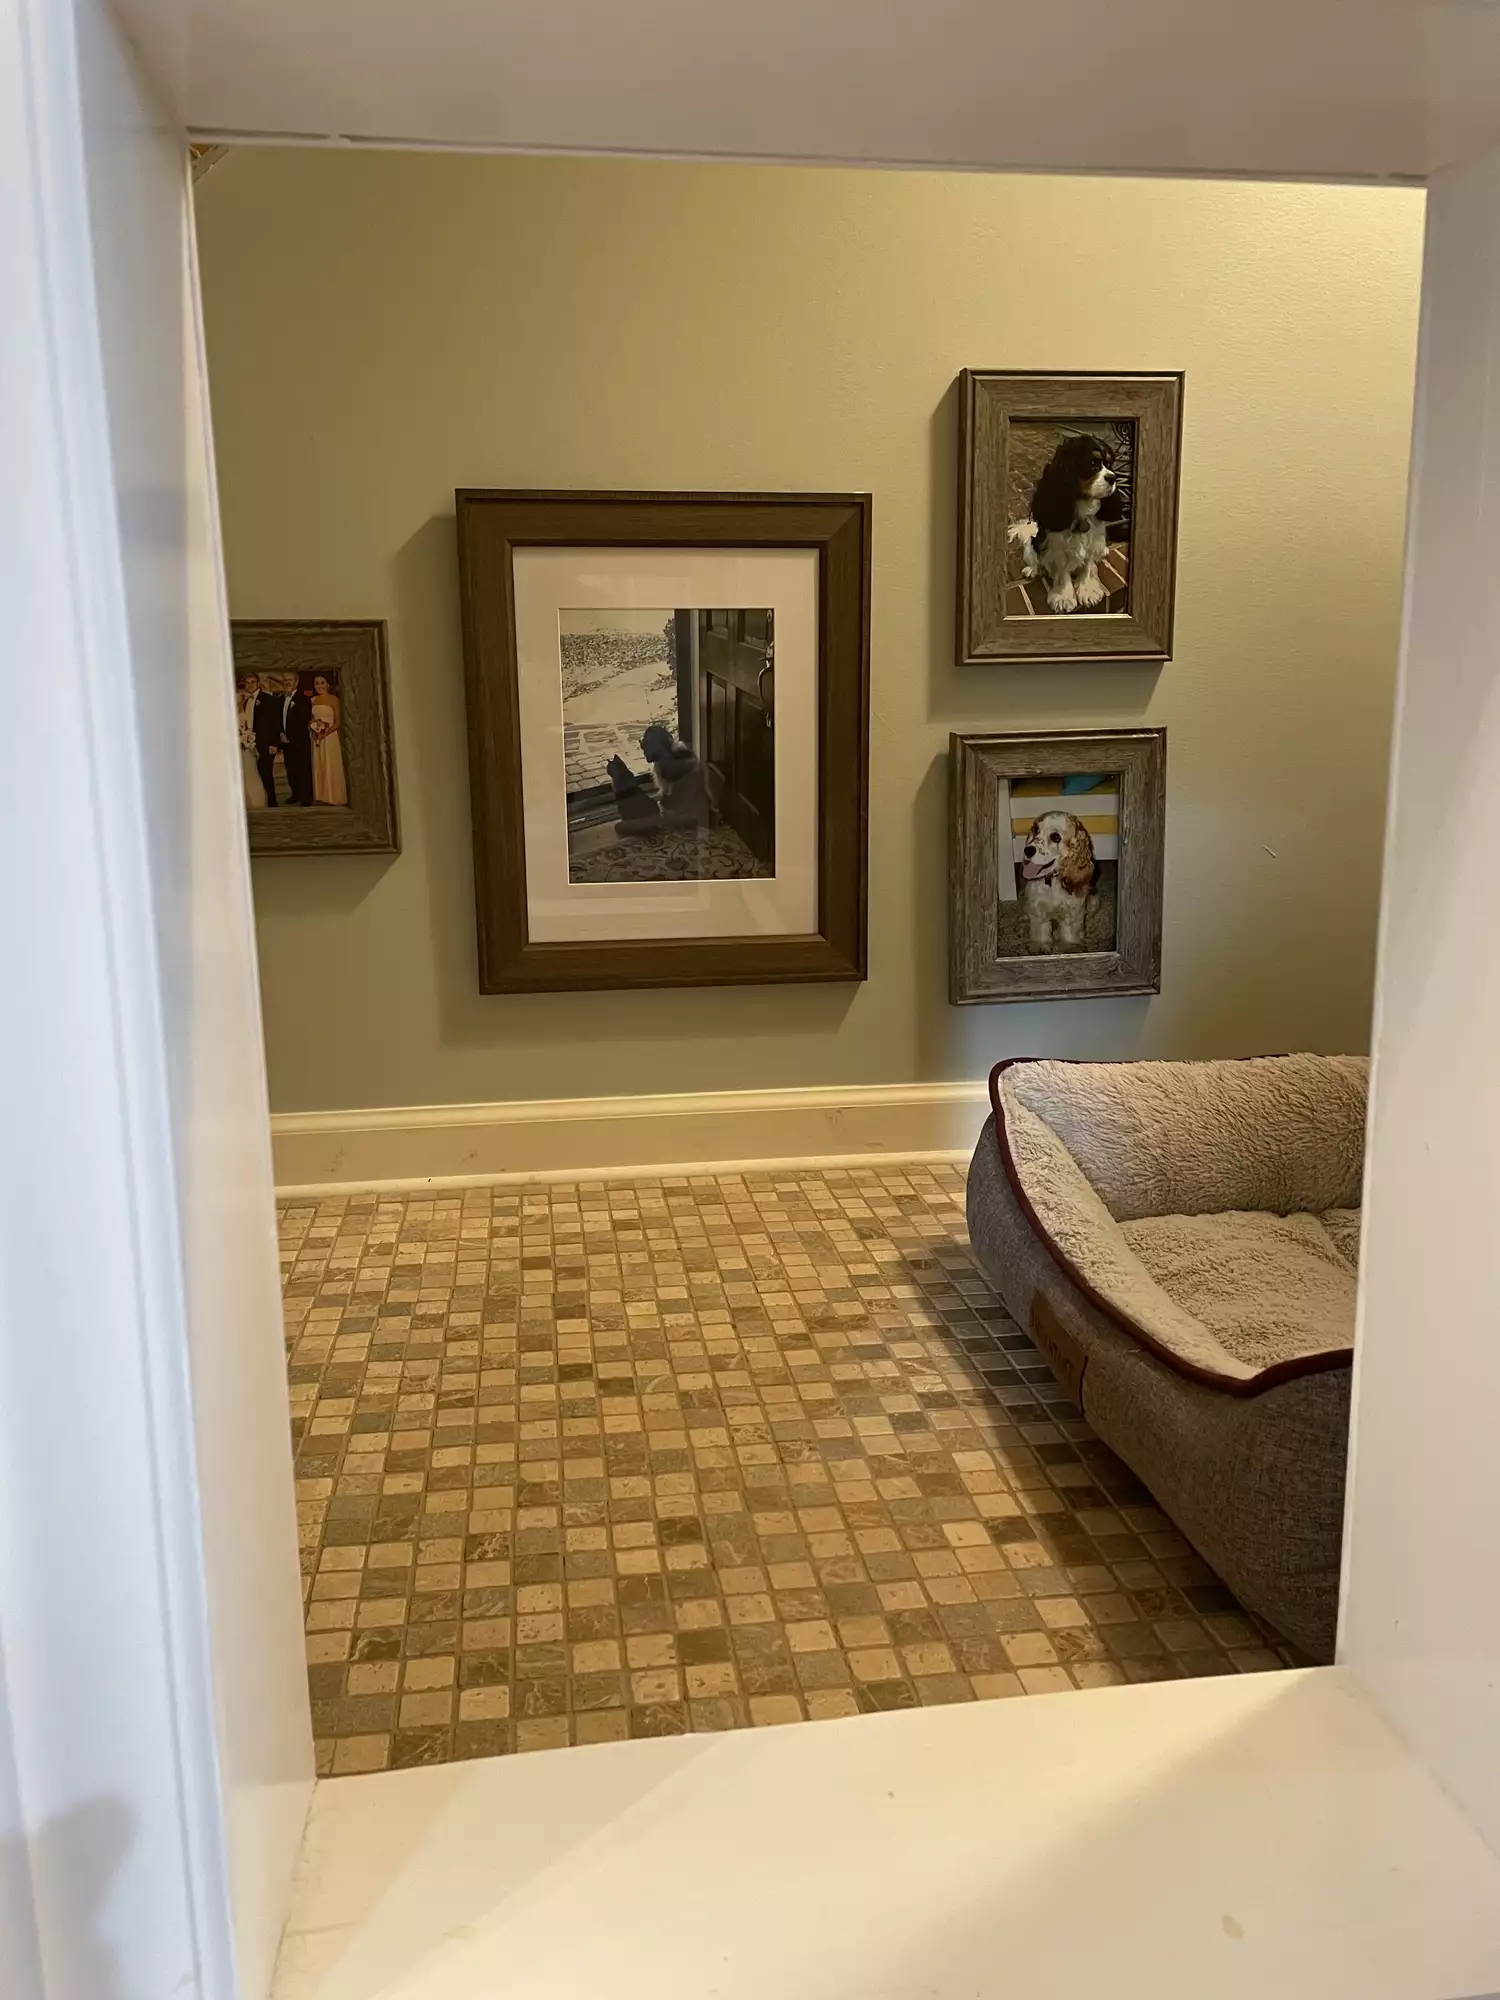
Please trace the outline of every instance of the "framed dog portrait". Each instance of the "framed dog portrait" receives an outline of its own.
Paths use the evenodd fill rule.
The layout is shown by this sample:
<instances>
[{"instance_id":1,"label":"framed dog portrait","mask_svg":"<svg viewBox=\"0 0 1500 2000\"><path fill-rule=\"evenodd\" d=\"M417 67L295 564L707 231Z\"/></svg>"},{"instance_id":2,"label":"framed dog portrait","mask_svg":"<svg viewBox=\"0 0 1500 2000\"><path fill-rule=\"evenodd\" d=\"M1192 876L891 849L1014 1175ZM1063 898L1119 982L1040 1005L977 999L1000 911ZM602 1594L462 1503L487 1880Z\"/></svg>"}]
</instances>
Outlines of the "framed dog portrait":
<instances>
[{"instance_id":1,"label":"framed dog portrait","mask_svg":"<svg viewBox=\"0 0 1500 2000\"><path fill-rule=\"evenodd\" d=\"M382 620L230 622L241 771L252 855L399 852L385 628Z\"/></svg>"},{"instance_id":2,"label":"framed dog portrait","mask_svg":"<svg viewBox=\"0 0 1500 2000\"><path fill-rule=\"evenodd\" d=\"M966 370L960 379L961 424L956 654L960 665L994 661L1117 660L1164 661L1171 656L1183 381L1182 374L1054 374Z\"/></svg>"},{"instance_id":3,"label":"framed dog portrait","mask_svg":"<svg viewBox=\"0 0 1500 2000\"><path fill-rule=\"evenodd\" d=\"M1162 918L1166 733L1158 729L952 736L951 743L950 999L954 1005L1159 992Z\"/></svg>"},{"instance_id":4,"label":"framed dog portrait","mask_svg":"<svg viewBox=\"0 0 1500 2000\"><path fill-rule=\"evenodd\" d=\"M871 503L868 496L461 491L457 503L475 848L480 990L490 992L863 979L866 965L866 797Z\"/></svg>"}]
</instances>

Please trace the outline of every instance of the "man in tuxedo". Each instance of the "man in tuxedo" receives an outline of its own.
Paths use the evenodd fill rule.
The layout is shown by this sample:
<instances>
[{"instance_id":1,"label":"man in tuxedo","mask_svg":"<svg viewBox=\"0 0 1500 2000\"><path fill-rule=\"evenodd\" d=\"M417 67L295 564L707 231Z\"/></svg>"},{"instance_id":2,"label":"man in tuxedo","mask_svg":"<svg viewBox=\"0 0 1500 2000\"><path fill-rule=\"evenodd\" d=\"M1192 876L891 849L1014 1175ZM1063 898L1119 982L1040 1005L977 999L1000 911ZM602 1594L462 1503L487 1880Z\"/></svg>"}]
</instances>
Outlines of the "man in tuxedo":
<instances>
[{"instance_id":1,"label":"man in tuxedo","mask_svg":"<svg viewBox=\"0 0 1500 2000\"><path fill-rule=\"evenodd\" d=\"M287 777L294 805L308 807L314 805L313 750L311 731L312 715L312 692L311 675L300 675L290 682L290 690L284 698L281 732Z\"/></svg>"},{"instance_id":2,"label":"man in tuxedo","mask_svg":"<svg viewBox=\"0 0 1500 2000\"><path fill-rule=\"evenodd\" d=\"M267 807L278 806L275 783L275 759L284 737L283 722L286 697L282 690L264 684L255 697L251 713L251 724L255 750L256 767L264 789Z\"/></svg>"}]
</instances>

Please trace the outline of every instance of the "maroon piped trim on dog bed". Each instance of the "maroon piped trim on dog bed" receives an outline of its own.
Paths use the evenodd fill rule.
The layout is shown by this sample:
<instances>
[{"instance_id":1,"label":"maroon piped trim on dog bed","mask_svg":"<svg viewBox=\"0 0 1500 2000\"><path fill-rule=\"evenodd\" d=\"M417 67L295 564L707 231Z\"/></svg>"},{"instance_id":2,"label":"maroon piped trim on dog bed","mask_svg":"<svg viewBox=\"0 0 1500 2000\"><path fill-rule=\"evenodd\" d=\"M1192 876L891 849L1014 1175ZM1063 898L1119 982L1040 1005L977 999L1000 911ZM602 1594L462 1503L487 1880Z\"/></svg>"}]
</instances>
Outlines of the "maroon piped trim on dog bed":
<instances>
[{"instance_id":1,"label":"maroon piped trim on dog bed","mask_svg":"<svg viewBox=\"0 0 1500 2000\"><path fill-rule=\"evenodd\" d=\"M1016 1057L996 1062L989 1076L989 1095L994 1115L995 1140L1006 1180L1032 1231L1069 1283L1100 1313L1177 1374L1235 1396L1250 1398L1297 1377L1352 1367L1353 1346L1272 1363L1248 1377L1232 1376L1185 1360L1150 1331L1100 1294L1047 1230L1023 1185L1012 1153L1000 1085L1000 1077L1011 1067L1041 1061L1066 1061L1082 1067L1087 1059Z\"/></svg>"}]
</instances>

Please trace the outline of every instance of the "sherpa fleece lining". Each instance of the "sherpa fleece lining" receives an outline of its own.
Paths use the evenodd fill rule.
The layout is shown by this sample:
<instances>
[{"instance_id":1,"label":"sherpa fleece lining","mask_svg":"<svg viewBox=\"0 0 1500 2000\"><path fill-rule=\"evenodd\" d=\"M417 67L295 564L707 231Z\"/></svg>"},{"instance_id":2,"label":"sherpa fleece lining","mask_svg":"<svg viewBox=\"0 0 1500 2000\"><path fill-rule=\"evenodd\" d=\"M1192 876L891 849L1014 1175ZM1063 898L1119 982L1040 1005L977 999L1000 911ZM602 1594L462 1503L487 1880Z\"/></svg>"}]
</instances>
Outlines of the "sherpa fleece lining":
<instances>
[{"instance_id":1,"label":"sherpa fleece lining","mask_svg":"<svg viewBox=\"0 0 1500 2000\"><path fill-rule=\"evenodd\" d=\"M997 1140L1007 1176L1032 1225L1059 1266L1101 1311L1179 1372L1239 1394L1255 1394L1293 1375L1347 1365L1352 1355L1367 1065L1362 1058L1298 1055L1231 1062L1098 1064L1027 1060L999 1064L990 1079Z\"/></svg>"}]
</instances>

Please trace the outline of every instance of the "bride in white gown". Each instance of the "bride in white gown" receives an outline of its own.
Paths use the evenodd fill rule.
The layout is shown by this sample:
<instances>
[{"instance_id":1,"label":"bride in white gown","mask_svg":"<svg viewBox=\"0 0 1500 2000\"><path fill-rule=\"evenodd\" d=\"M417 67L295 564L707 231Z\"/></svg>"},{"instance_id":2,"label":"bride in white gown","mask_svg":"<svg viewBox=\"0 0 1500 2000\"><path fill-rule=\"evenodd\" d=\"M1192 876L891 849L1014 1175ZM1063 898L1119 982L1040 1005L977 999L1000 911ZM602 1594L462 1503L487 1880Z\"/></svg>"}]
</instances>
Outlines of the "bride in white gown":
<instances>
[{"instance_id":1,"label":"bride in white gown","mask_svg":"<svg viewBox=\"0 0 1500 2000\"><path fill-rule=\"evenodd\" d=\"M269 801L257 767L253 722L255 702L261 688L259 676L253 674L245 677L239 689L238 714L238 734L241 751L242 777L246 806L250 810L264 809Z\"/></svg>"}]
</instances>

